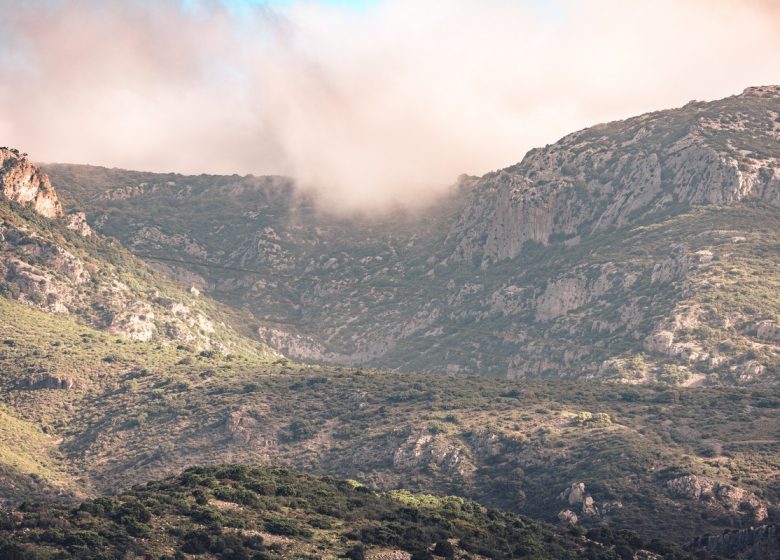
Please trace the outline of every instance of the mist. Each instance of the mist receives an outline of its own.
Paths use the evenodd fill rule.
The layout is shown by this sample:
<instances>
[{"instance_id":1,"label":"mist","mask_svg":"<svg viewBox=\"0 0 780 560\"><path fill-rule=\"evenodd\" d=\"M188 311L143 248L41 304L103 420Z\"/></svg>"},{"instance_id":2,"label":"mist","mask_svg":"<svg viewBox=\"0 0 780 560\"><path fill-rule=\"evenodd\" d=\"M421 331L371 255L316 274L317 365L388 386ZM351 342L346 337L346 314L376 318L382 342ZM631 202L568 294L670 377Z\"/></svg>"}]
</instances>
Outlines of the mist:
<instances>
[{"instance_id":1,"label":"mist","mask_svg":"<svg viewBox=\"0 0 780 560\"><path fill-rule=\"evenodd\" d=\"M556 2L509 0L389 0L358 9L314 1L236 6L218 2L141 1L133 2L0 0L0 144L18 147L37 161L83 163L147 170L191 173L286 174L303 189L316 194L325 207L349 212L421 207L435 202L462 173L479 174L518 162L529 148L550 143L569 132L601 122L684 104L691 99L708 100L738 93L747 86L780 82L780 3L773 0L563 0Z\"/></svg>"}]
</instances>

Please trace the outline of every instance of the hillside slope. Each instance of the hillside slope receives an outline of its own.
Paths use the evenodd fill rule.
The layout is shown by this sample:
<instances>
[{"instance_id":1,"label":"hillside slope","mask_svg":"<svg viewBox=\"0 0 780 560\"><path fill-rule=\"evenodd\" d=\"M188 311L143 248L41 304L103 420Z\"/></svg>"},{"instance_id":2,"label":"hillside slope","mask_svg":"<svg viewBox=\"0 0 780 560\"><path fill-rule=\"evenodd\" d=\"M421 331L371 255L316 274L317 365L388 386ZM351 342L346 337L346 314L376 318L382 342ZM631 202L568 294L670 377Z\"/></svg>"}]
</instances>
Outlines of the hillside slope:
<instances>
[{"instance_id":1,"label":"hillside slope","mask_svg":"<svg viewBox=\"0 0 780 560\"><path fill-rule=\"evenodd\" d=\"M465 372L504 377L562 377L620 379L634 383L656 380L677 384L776 383L780 356L780 250L780 86L767 86L714 102L698 102L576 132L553 145L531 151L519 164L480 178L463 178L450 197L420 215L339 218L319 213L314 201L297 192L290 180L277 177L193 177L63 165L47 165L55 184L99 231L112 235L174 277L196 284L224 302L252 311L267 342L288 355L309 361L443 372Z\"/></svg>"},{"instance_id":2,"label":"hillside slope","mask_svg":"<svg viewBox=\"0 0 780 560\"><path fill-rule=\"evenodd\" d=\"M64 215L59 199L46 174L15 150L0 148L0 183L4 188L0 201L0 360L5 366L0 372L2 390L19 389L25 397L17 401L6 391L1 398L9 406L0 406L0 505L24 499L73 499L90 494L90 486L60 449L62 438L56 436L49 423L62 412L38 407L34 395L39 391L61 392L70 396L53 406L72 412L71 401L78 402L78 395L104 379L114 360L121 360L125 346L144 341L143 353L150 359L180 354L193 356L216 354L227 358L262 363L278 359L280 355L258 341L254 332L247 326L247 316L175 284L156 273L114 241L95 234L79 214ZM96 355L88 349L94 337L101 337L104 346L112 349ZM64 346L65 341L84 335L75 346ZM17 359L20 348L27 350L26 359ZM52 337L53 333L65 334L65 338Z\"/></svg>"},{"instance_id":3,"label":"hillside slope","mask_svg":"<svg viewBox=\"0 0 780 560\"><path fill-rule=\"evenodd\" d=\"M32 201L57 195L22 156L10 150L5 160L38 178L38 196L0 200L0 421L0 500L13 507L23 500L71 501L124 489L192 466L231 463L287 465L305 471L355 478L378 492L401 488L457 495L552 522L640 531L644 540L662 537L684 543L702 534L778 521L780 498L780 405L776 393L778 290L778 210L761 188L727 204L689 204L655 210L631 223L583 233L579 239L526 241L516 256L459 254L458 225L475 207L480 189L494 189L490 179L464 180L460 191L428 216L340 219L324 216L282 178L186 178L72 166L58 168L55 182L77 181L61 200L71 210L75 194L84 199L93 226L127 240L137 252L177 267L169 270L185 287L164 278L114 240L95 235L78 214L44 216ZM524 381L296 365L252 338L260 331L275 345L323 360L410 364L441 373L466 370L503 376L546 379ZM750 94L718 103L752 106L775 100ZM106 191L104 179L118 176L140 183ZM255 316L211 301L201 290L235 305L249 304ZM733 539L714 540L715 545L733 546ZM89 205L107 205L94 214Z\"/></svg>"},{"instance_id":4,"label":"hillside slope","mask_svg":"<svg viewBox=\"0 0 780 560\"><path fill-rule=\"evenodd\" d=\"M239 312L217 304L194 289L186 290L155 272L114 241L95 234L78 213L64 217L57 194L44 173L15 151L0 149L3 166L0 170L0 183L26 186L0 197L0 294L10 299L56 314L73 316L80 322L130 340L152 341L168 344L184 344L200 351L216 351L224 354L245 353L278 357L272 350L255 340L257 335L246 328L246 317ZM13 322L13 317L3 316L3 322ZM21 190L25 196L13 196Z\"/></svg>"},{"instance_id":5,"label":"hillside slope","mask_svg":"<svg viewBox=\"0 0 780 560\"><path fill-rule=\"evenodd\" d=\"M3 324L4 341L0 353L0 406L23 430L0 431L0 453L9 473L2 486L6 503L13 505L25 499L67 500L125 488L194 466L231 462L284 465L305 471L354 478L378 490L406 489L464 496L492 506L553 522L574 513L578 525L633 529L649 539L657 537L684 543L696 536L778 520L780 513L780 457L780 403L773 389L693 388L671 390L661 385L630 387L594 382L500 380L271 363L247 356L198 353L189 348L123 339L73 323L73 319L0 298L0 317L13 317L15 322ZM28 382L31 373L45 368L53 377L75 379L74 384Z\"/></svg>"},{"instance_id":6,"label":"hillside slope","mask_svg":"<svg viewBox=\"0 0 780 560\"><path fill-rule=\"evenodd\" d=\"M592 531L585 536L498 511L458 498L413 494L406 492L376 493L354 482L298 475L282 469L265 468L253 469L235 465L209 469L201 468L129 491L115 498L102 497L71 510L63 508L29 508L0 518L0 554L5 558L100 558L139 557L172 558L187 555L225 560L298 558L407 559L460 558L525 558L562 560L586 557L607 560L636 557L666 559L693 557L657 541L646 543L635 533ZM644 545L663 555L658 555L642 550Z\"/></svg>"}]
</instances>

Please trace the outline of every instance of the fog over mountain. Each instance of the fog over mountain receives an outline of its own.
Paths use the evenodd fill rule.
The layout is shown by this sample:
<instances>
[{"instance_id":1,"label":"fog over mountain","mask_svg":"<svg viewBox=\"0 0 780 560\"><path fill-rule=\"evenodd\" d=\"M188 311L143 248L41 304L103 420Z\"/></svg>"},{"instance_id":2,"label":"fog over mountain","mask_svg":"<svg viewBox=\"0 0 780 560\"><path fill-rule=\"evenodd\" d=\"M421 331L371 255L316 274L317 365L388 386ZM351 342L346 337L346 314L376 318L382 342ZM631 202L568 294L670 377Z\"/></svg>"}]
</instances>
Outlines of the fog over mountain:
<instances>
[{"instance_id":1,"label":"fog over mountain","mask_svg":"<svg viewBox=\"0 0 780 560\"><path fill-rule=\"evenodd\" d=\"M0 559L403 560L780 560L780 33L779 0L0 0Z\"/></svg>"},{"instance_id":2,"label":"fog over mountain","mask_svg":"<svg viewBox=\"0 0 780 560\"><path fill-rule=\"evenodd\" d=\"M39 160L95 164L161 171L292 175L302 187L315 190L332 210L369 210L429 204L462 173L479 174L506 165L534 146L550 143L571 130L649 110L678 106L691 99L714 99L742 90L746 84L775 83L780 66L779 5L775 0L680 0L518 2L493 0L485 2L409 0L379 2L360 8L322 2L245 3L213 2L0 1L0 135L8 145L21 146Z\"/></svg>"}]
</instances>

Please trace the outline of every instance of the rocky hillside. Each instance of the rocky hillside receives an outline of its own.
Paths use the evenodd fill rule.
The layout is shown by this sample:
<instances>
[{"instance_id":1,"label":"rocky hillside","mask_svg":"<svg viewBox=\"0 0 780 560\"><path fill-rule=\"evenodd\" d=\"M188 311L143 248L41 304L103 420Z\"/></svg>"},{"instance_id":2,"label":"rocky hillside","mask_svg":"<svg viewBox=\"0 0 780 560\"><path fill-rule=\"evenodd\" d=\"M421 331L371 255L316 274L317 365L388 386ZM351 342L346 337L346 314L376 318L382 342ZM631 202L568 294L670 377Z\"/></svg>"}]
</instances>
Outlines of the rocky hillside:
<instances>
[{"instance_id":1,"label":"rocky hillside","mask_svg":"<svg viewBox=\"0 0 780 560\"><path fill-rule=\"evenodd\" d=\"M81 322L126 339L188 345L200 351L215 351L223 353L251 352L275 356L270 350L240 333L234 326L246 323L239 313L227 309L201 296L197 289L186 291L155 272L114 242L94 233L80 213L64 216L57 195L45 173L14 151L3 149L0 153L3 164L0 175L6 197L0 197L0 294L8 298L52 313L72 316ZM253 332L244 333L255 339Z\"/></svg>"},{"instance_id":2,"label":"rocky hillside","mask_svg":"<svg viewBox=\"0 0 780 560\"><path fill-rule=\"evenodd\" d=\"M647 539L660 538L684 544L704 533L715 534L780 520L780 485L777 478L780 405L774 388L670 388L664 385L636 386L552 380L522 382L473 377L384 372L263 361L253 356L198 352L190 347L124 339L74 323L73 318L0 298L3 337L0 341L0 501L10 507L24 500L71 501L126 488L198 465L218 465L225 462L284 465L298 470L355 479L377 491L400 489L463 496L485 504L550 522L585 528L632 529Z\"/></svg>"},{"instance_id":3,"label":"rocky hillside","mask_svg":"<svg viewBox=\"0 0 780 560\"><path fill-rule=\"evenodd\" d=\"M323 214L285 178L162 175L82 166L47 166L56 186L97 230L115 237L174 278L190 283L228 304L251 310L264 340L291 356L309 361L443 372L470 372L502 377L593 378L639 383L656 380L676 385L776 383L780 369L780 165L780 87L769 85L715 102L692 102L679 109L661 111L576 132L547 147L533 150L518 164L480 178L463 178L450 196L421 215L339 218Z\"/></svg>"},{"instance_id":4,"label":"rocky hillside","mask_svg":"<svg viewBox=\"0 0 780 560\"><path fill-rule=\"evenodd\" d=\"M657 219L658 215L694 205L732 205L747 199L759 200L777 207L780 201L780 86L747 88L741 95L713 103L691 102L679 110L650 113L625 121L603 124L571 134L554 144L530 151L519 164L473 181L467 211L459 217L450 234L457 244L456 256L470 260L476 258L491 261L514 258L521 253L525 245L560 243L576 245L583 237Z\"/></svg>"},{"instance_id":5,"label":"rocky hillside","mask_svg":"<svg viewBox=\"0 0 780 560\"><path fill-rule=\"evenodd\" d=\"M722 534L697 538L690 547L701 555L705 555L742 560L754 559L773 560L780 558L780 525L763 525L762 526L735 531L729 531Z\"/></svg>"},{"instance_id":6,"label":"rocky hillside","mask_svg":"<svg viewBox=\"0 0 780 560\"><path fill-rule=\"evenodd\" d=\"M233 359L252 359L261 363L280 356L258 341L244 314L213 302L194 289L186 291L152 270L115 242L93 232L80 213L65 215L46 174L15 150L1 149L0 182L5 187L0 200L0 359L8 366L0 373L4 390L17 386L33 395L37 391L70 393L90 390L92 375L103 375L108 364L121 358L124 344L148 343L143 352L181 352L194 356L215 354ZM42 429L40 411L28 398L18 402L4 397L0 410L0 504L21 499L70 499L87 496L87 486L75 480L58 448L59 441ZM87 325L96 329L88 338L100 333L114 349L97 356L76 348L61 348L61 341L42 341L41 333L51 332L58 320L64 320L69 332L78 332ZM31 351L32 361L9 359L23 343ZM25 418L20 409L33 416ZM39 315L27 315L37 309Z\"/></svg>"}]
</instances>

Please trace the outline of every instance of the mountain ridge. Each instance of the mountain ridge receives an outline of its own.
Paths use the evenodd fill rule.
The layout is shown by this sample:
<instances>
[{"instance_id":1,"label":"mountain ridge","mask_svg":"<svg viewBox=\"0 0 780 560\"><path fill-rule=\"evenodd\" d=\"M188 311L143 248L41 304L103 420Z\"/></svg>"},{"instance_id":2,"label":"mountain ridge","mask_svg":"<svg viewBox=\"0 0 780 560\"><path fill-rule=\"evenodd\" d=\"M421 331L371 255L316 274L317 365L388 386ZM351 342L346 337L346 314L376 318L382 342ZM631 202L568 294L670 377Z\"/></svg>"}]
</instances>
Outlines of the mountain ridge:
<instances>
[{"instance_id":1,"label":"mountain ridge","mask_svg":"<svg viewBox=\"0 0 780 560\"><path fill-rule=\"evenodd\" d=\"M156 266L183 280L192 281L225 303L254 310L264 340L294 358L310 361L415 370L481 373L492 376L573 376L638 380L679 378L684 383L776 382L778 370L778 341L769 334L780 319L780 305L771 294L777 281L773 257L780 190L780 87L764 86L715 102L692 102L682 108L655 112L578 131L549 146L533 150L519 163L481 178L463 178L451 196L422 216L395 215L351 220L321 215L314 201L283 178L162 175L70 166L49 166L49 171L69 198L78 198L93 227L116 237L147 258L164 257ZM701 301L723 301L737 269L748 278L764 274L754 300L738 307ZM727 348L729 338L737 341L739 350ZM228 266L256 272L230 273ZM665 315L649 314L649 306Z\"/></svg>"}]
</instances>

